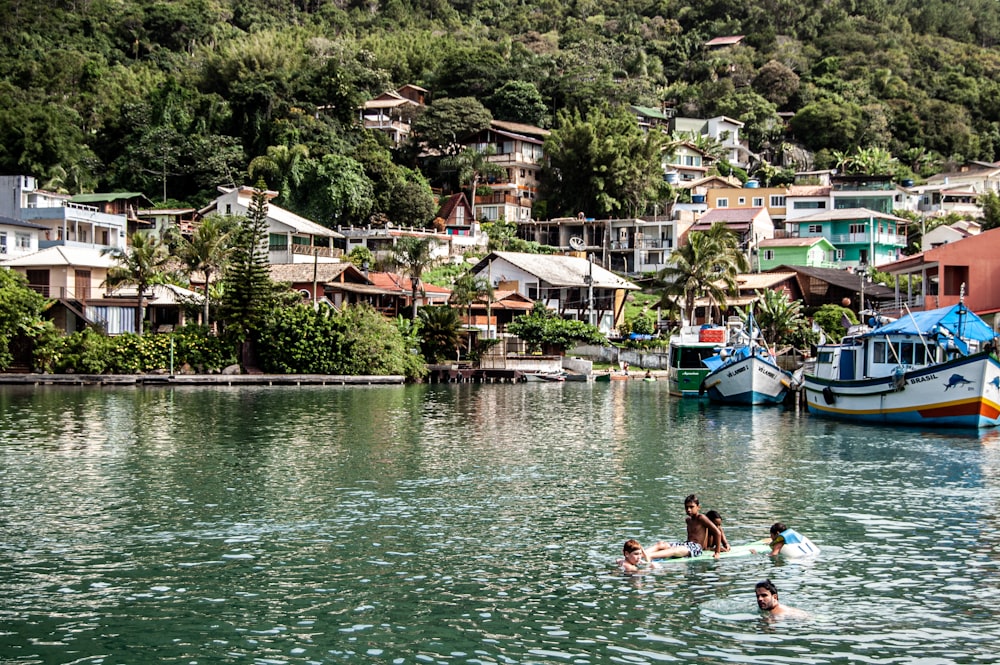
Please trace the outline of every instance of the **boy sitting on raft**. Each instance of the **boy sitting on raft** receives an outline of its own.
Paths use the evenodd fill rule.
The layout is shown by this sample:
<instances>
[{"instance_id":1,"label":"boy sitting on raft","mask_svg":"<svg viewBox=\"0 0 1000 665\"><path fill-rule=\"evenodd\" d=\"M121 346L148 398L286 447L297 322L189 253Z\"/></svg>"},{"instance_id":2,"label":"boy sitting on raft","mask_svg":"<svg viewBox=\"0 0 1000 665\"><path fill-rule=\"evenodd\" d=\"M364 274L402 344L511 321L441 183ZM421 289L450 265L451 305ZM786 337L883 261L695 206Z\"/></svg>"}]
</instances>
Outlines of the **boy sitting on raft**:
<instances>
[{"instance_id":1,"label":"boy sitting on raft","mask_svg":"<svg viewBox=\"0 0 1000 665\"><path fill-rule=\"evenodd\" d=\"M663 541L657 543L645 551L649 560L660 558L673 558L696 557L701 555L703 551L710 548L709 541L711 537L712 543L711 547L714 551L713 557L718 558L723 546L725 539L721 529L706 516L699 513L700 507L700 502L696 495L692 494L684 499L685 511L687 515L686 522L687 538L685 542L668 543Z\"/></svg>"}]
</instances>

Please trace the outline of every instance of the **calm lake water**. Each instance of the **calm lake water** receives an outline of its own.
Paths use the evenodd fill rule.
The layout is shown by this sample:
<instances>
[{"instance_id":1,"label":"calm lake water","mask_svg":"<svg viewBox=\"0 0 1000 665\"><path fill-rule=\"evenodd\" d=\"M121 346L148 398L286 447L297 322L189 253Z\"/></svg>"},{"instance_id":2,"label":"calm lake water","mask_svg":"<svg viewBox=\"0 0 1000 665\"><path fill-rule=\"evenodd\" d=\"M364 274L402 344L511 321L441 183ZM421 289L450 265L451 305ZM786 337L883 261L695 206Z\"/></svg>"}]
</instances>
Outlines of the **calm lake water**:
<instances>
[{"instance_id":1,"label":"calm lake water","mask_svg":"<svg viewBox=\"0 0 1000 665\"><path fill-rule=\"evenodd\" d=\"M105 388L0 388L0 663L761 663L1000 663L1000 435L903 431L832 423L782 408L741 409L670 398L666 382L359 387ZM765 536L771 522L781 520L810 536L823 552L809 562L773 561L768 556L667 564L647 575L625 576L613 567L624 539L682 539L684 531L683 497L692 492L724 515L728 539L736 544ZM764 577L776 582L782 602L808 611L809 619L768 622L757 613L752 587Z\"/></svg>"}]
</instances>

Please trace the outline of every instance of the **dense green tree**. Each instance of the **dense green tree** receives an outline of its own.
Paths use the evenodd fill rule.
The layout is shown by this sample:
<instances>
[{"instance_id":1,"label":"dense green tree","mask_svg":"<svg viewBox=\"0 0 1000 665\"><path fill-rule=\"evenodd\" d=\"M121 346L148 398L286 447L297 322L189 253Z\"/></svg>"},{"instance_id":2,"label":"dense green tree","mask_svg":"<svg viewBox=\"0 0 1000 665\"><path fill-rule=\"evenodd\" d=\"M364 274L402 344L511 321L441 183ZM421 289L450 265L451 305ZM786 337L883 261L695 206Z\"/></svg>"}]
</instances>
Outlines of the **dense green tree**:
<instances>
[{"instance_id":1,"label":"dense green tree","mask_svg":"<svg viewBox=\"0 0 1000 665\"><path fill-rule=\"evenodd\" d=\"M770 60L762 66L755 76L752 84L755 91L774 104L779 108L784 107L799 92L800 79L794 70L783 63L776 60Z\"/></svg>"},{"instance_id":2,"label":"dense green tree","mask_svg":"<svg viewBox=\"0 0 1000 665\"><path fill-rule=\"evenodd\" d=\"M291 189L299 185L302 178L302 168L304 161L308 159L309 153L308 147L302 144L297 144L292 146L285 145L269 146L265 155L255 157L250 163L248 169L248 175L253 179L264 178L268 185L276 189L282 201L291 198Z\"/></svg>"},{"instance_id":3,"label":"dense green tree","mask_svg":"<svg viewBox=\"0 0 1000 665\"><path fill-rule=\"evenodd\" d=\"M491 114L481 102L471 97L443 98L426 107L415 118L412 129L412 140L420 143L430 149L445 155L454 155L461 151L463 146L460 142L479 131L488 128L492 118Z\"/></svg>"},{"instance_id":4,"label":"dense green tree","mask_svg":"<svg viewBox=\"0 0 1000 665\"><path fill-rule=\"evenodd\" d=\"M126 285L136 286L137 300L134 316L134 330L137 335L142 336L145 313L146 290L150 285L162 282L167 272L170 259L168 248L156 235L145 233L136 233L131 236L128 247L115 247L102 250L102 254L108 255L117 263L108 268L105 284L108 288L113 289Z\"/></svg>"},{"instance_id":5,"label":"dense green tree","mask_svg":"<svg viewBox=\"0 0 1000 665\"><path fill-rule=\"evenodd\" d=\"M558 114L557 126L545 140L546 165L543 169L544 191L552 216L574 216L580 212L596 217L637 214L645 209L647 203L660 199L662 178L661 148L665 143L664 135L656 132L643 133L629 114L620 111L609 115L599 111L592 111L585 117L578 112Z\"/></svg>"},{"instance_id":6,"label":"dense green tree","mask_svg":"<svg viewBox=\"0 0 1000 665\"><path fill-rule=\"evenodd\" d=\"M831 149L848 150L855 145L862 122L861 109L855 104L839 102L829 99L824 99L806 105L793 116L789 124L796 138L809 148L816 150L823 148Z\"/></svg>"},{"instance_id":7,"label":"dense green tree","mask_svg":"<svg viewBox=\"0 0 1000 665\"><path fill-rule=\"evenodd\" d=\"M13 360L10 346L13 339L22 335L31 337L41 324L41 314L46 302L45 297L28 287L26 278L8 268L0 267L0 372L8 368Z\"/></svg>"},{"instance_id":8,"label":"dense green tree","mask_svg":"<svg viewBox=\"0 0 1000 665\"><path fill-rule=\"evenodd\" d=\"M979 196L979 203L982 207L983 212L982 217L982 231L1000 228L1000 195L993 191L988 191Z\"/></svg>"},{"instance_id":9,"label":"dense green tree","mask_svg":"<svg viewBox=\"0 0 1000 665\"><path fill-rule=\"evenodd\" d=\"M304 169L301 185L297 190L291 207L304 216L333 229L338 225L366 224L372 211L374 190L372 182L365 174L363 165L351 157L344 155L327 154L319 160L310 160Z\"/></svg>"},{"instance_id":10,"label":"dense green tree","mask_svg":"<svg viewBox=\"0 0 1000 665\"><path fill-rule=\"evenodd\" d=\"M506 326L505 332L518 336L532 352L541 351L563 353L575 344L606 344L607 340L597 327L587 322L560 318L539 301L535 305L531 313L519 316Z\"/></svg>"},{"instance_id":11,"label":"dense green tree","mask_svg":"<svg viewBox=\"0 0 1000 665\"><path fill-rule=\"evenodd\" d=\"M534 83L521 80L511 80L505 82L488 97L484 103L495 119L539 126L543 126L548 110L543 97Z\"/></svg>"},{"instance_id":12,"label":"dense green tree","mask_svg":"<svg viewBox=\"0 0 1000 665\"><path fill-rule=\"evenodd\" d=\"M508 65L502 54L496 51L490 44L480 47L475 46L463 47L446 54L439 66L434 88L443 96L454 98L483 98L500 87L508 78Z\"/></svg>"}]
</instances>

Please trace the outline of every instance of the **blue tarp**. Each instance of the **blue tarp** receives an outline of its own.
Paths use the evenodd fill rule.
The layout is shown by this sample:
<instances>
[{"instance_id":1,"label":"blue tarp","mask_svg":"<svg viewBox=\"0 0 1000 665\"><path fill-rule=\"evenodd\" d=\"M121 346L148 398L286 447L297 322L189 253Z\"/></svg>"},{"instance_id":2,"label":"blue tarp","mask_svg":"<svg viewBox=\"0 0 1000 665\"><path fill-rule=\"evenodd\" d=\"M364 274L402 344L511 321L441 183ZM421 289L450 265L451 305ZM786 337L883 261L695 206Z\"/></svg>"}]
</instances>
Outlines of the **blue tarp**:
<instances>
[{"instance_id":1,"label":"blue tarp","mask_svg":"<svg viewBox=\"0 0 1000 665\"><path fill-rule=\"evenodd\" d=\"M865 336L879 336L887 334L914 334L933 335L943 333L948 333L959 338L984 342L992 340L996 335L991 327L975 314L962 305L954 306L907 314L895 321L884 325L870 332Z\"/></svg>"}]
</instances>

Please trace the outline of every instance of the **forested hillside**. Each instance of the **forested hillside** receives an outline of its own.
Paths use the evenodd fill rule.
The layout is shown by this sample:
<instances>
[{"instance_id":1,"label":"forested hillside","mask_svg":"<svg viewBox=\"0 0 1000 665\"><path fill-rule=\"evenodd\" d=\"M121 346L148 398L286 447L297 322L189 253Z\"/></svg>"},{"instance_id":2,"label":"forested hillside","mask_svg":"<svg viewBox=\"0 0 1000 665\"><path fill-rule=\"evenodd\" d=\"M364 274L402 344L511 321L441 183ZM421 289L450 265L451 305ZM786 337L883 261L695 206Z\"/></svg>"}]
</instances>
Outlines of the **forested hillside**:
<instances>
[{"instance_id":1,"label":"forested hillside","mask_svg":"<svg viewBox=\"0 0 1000 665\"><path fill-rule=\"evenodd\" d=\"M785 165L793 155L812 154L815 167L834 165L838 153L863 148L884 148L920 177L961 159L1000 160L1000 2L994 0L706 0L699 2L675 0L383 0L0 0L0 172L34 174L51 189L142 191L154 200L202 205L220 183L251 183L250 168L282 192L282 203L328 224L387 219L403 223L426 218L431 208L429 184L458 186L456 171L428 169L412 149L392 150L382 138L366 136L356 125L357 107L367 98L410 82L428 89L433 102L451 98L462 113L471 113L468 98L475 98L496 118L558 129L560 123L597 124L627 104L674 107L680 115L698 117L725 115L745 121L751 149L772 165ZM721 49L706 49L709 38L744 34L741 44ZM657 194L645 192L636 205L651 205Z\"/></svg>"}]
</instances>

